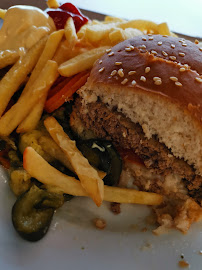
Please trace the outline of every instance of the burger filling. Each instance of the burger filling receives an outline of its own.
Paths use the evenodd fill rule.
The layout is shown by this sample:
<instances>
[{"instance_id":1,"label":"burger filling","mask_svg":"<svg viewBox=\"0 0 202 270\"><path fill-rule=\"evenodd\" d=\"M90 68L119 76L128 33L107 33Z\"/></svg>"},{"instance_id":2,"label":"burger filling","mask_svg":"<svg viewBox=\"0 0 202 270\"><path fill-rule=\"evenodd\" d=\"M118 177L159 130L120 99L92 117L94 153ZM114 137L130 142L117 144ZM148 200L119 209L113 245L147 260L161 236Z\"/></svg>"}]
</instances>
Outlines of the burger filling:
<instances>
[{"instance_id":1,"label":"burger filling","mask_svg":"<svg viewBox=\"0 0 202 270\"><path fill-rule=\"evenodd\" d=\"M194 168L186 163L183 159L176 158L168 148L164 144L159 142L157 136L150 139L145 137L142 127L137 123L133 123L122 114L117 112L116 108L109 110L105 104L100 101L83 105L80 98L77 98L72 115L77 116L85 126L85 129L90 131L95 137L111 140L120 153L124 162L124 168L118 185L132 187L147 191L154 192L166 195L166 199L163 205L153 209L157 215L157 221L161 226L158 232L162 230L162 227L175 227L184 232L188 230L191 223L199 218L199 211L191 211L195 208L199 210L202 203L202 177L196 174ZM127 151L134 153L137 158L127 158ZM74 125L74 120L70 122ZM128 179L132 179L130 182Z\"/></svg>"}]
</instances>

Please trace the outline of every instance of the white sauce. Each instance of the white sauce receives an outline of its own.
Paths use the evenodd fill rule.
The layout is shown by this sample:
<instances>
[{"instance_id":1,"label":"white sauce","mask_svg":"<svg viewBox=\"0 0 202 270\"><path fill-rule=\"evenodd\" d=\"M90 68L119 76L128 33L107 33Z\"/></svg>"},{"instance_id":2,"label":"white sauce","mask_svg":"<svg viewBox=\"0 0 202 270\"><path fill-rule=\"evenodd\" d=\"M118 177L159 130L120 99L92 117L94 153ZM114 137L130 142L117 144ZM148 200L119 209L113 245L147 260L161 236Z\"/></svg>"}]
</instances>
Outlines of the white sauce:
<instances>
[{"instance_id":1,"label":"white sauce","mask_svg":"<svg viewBox=\"0 0 202 270\"><path fill-rule=\"evenodd\" d=\"M15 50L20 54L25 51L31 47L44 36L50 32L55 31L55 26L53 20L49 17L50 16L38 8L30 6L26 6L18 5L19 6L14 6L8 9L4 18L4 22L2 27L0 31L0 50Z\"/></svg>"}]
</instances>

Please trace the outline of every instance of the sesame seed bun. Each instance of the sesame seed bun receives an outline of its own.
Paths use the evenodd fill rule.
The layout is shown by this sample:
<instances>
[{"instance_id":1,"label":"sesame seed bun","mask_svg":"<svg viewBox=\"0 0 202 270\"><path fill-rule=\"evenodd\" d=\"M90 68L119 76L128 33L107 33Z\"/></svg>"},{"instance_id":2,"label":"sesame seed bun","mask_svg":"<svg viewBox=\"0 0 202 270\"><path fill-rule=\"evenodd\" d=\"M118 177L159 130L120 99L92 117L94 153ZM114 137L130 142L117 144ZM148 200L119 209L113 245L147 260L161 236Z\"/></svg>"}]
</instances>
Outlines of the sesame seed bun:
<instances>
[{"instance_id":1,"label":"sesame seed bun","mask_svg":"<svg viewBox=\"0 0 202 270\"><path fill-rule=\"evenodd\" d=\"M197 45L189 41L173 37L157 35L144 35L127 40L115 46L109 51L94 65L87 83L79 92L85 103L95 102L98 98L111 109L115 107L117 111L122 113L133 122L141 125L145 134L148 139L154 135L171 150L175 157L184 159L189 165L193 165L198 174L202 175L202 66L202 51Z\"/></svg>"}]
</instances>

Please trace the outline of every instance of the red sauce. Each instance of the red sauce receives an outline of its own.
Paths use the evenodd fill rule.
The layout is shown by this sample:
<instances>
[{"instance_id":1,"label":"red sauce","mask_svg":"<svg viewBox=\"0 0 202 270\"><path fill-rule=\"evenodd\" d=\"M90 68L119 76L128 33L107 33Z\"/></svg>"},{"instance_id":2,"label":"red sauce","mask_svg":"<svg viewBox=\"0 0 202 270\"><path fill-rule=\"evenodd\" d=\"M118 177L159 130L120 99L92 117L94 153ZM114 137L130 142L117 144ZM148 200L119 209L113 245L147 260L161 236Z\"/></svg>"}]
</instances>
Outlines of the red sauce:
<instances>
[{"instance_id":1,"label":"red sauce","mask_svg":"<svg viewBox=\"0 0 202 270\"><path fill-rule=\"evenodd\" d=\"M138 164L144 165L144 163L142 159L132 150L128 149L119 148L117 149L122 159L133 163Z\"/></svg>"},{"instance_id":2,"label":"red sauce","mask_svg":"<svg viewBox=\"0 0 202 270\"><path fill-rule=\"evenodd\" d=\"M77 33L81 27L89 21L89 19L81 13L79 9L72 4L70 3L65 3L58 8L56 9L47 9L46 11L53 20L57 29L64 29L66 22L70 16L73 20L75 25L76 31Z\"/></svg>"}]
</instances>

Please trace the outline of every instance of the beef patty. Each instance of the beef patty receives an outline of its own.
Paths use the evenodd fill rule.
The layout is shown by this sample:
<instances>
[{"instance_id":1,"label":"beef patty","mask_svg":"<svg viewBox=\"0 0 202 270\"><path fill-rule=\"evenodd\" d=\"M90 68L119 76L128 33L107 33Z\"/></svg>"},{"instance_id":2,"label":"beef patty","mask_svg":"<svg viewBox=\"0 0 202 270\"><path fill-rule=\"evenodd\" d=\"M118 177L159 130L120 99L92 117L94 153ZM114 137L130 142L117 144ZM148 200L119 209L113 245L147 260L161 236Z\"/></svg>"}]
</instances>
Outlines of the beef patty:
<instances>
[{"instance_id":1,"label":"beef patty","mask_svg":"<svg viewBox=\"0 0 202 270\"><path fill-rule=\"evenodd\" d=\"M141 126L132 122L120 113L117 112L115 107L112 111L108 109L106 105L101 102L90 103L86 106L82 106L81 99L77 98L75 103L74 110L83 122L87 129L92 130L96 137L111 140L115 145L125 149L132 149L143 161L147 169L158 174L165 175L172 173L173 174L178 174L184 181L190 196L201 203L202 199L202 177L196 174L194 168L186 163L185 160L174 157L169 149L164 144L159 142L157 137L153 137L149 140L145 136ZM88 113L85 112L87 108Z\"/></svg>"}]
</instances>

